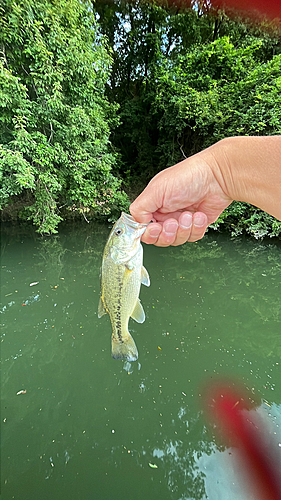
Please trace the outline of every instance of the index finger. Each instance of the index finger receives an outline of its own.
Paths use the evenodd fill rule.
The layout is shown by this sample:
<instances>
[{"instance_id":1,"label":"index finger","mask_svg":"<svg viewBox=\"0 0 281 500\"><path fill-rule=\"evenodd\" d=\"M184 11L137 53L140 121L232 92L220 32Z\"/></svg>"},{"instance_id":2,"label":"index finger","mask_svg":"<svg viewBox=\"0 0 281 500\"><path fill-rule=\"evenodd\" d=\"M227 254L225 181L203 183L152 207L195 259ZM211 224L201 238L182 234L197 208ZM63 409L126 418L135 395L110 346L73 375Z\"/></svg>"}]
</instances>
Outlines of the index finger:
<instances>
[{"instance_id":1,"label":"index finger","mask_svg":"<svg viewBox=\"0 0 281 500\"><path fill-rule=\"evenodd\" d=\"M143 193L130 205L129 209L131 214L137 222L144 223L149 223L153 218L153 214L159 207L155 203L151 196L150 198Z\"/></svg>"}]
</instances>

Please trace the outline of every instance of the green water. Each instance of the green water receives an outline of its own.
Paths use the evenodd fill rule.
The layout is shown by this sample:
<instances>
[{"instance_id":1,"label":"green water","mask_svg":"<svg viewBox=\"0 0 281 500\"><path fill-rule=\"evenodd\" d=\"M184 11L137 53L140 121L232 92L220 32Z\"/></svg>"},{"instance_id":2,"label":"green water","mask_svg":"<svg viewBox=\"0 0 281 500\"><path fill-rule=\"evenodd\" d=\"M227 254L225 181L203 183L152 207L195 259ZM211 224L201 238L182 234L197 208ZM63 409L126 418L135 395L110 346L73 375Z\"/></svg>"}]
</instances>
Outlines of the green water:
<instances>
[{"instance_id":1,"label":"green water","mask_svg":"<svg viewBox=\"0 0 281 500\"><path fill-rule=\"evenodd\" d=\"M220 375L238 379L250 390L268 419L278 447L281 440L281 272L280 243L250 241L217 234L208 235L199 243L164 249L144 245L144 263L150 275L151 287L140 290L147 321L141 325L130 320L130 329L138 347L139 361L132 363L112 360L110 352L110 323L108 315L98 319L99 273L102 252L110 227L86 224L64 227L58 236L43 238L15 227L3 228L2 243L1 345L2 351L2 465L1 469L2 499L39 500L139 500L244 499L238 479L233 479L228 450L218 447L202 411L201 392L203 386ZM26 389L25 395L16 393Z\"/></svg>"}]
</instances>

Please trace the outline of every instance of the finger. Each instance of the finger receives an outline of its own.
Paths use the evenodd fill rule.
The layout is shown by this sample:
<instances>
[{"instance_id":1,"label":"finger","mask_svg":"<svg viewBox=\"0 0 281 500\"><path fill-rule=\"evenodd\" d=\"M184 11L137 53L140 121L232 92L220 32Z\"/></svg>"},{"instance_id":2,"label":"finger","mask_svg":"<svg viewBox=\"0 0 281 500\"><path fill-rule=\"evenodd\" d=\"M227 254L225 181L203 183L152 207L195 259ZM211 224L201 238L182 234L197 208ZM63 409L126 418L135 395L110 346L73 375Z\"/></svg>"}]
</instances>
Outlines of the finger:
<instances>
[{"instance_id":1,"label":"finger","mask_svg":"<svg viewBox=\"0 0 281 500\"><path fill-rule=\"evenodd\" d=\"M144 243L153 244L157 246L164 247L171 245L176 246L180 245L188 241L191 242L195 242L203 237L208 226L208 220L206 215L200 211L193 214L190 212L184 212L180 215L178 223L175 219L168 219L161 224L156 222L149 224L141 239Z\"/></svg>"},{"instance_id":2,"label":"finger","mask_svg":"<svg viewBox=\"0 0 281 500\"><path fill-rule=\"evenodd\" d=\"M144 243L149 244L156 244L160 234L162 230L162 225L157 223L152 222L154 223L149 224L142 236L141 239Z\"/></svg>"},{"instance_id":3,"label":"finger","mask_svg":"<svg viewBox=\"0 0 281 500\"><path fill-rule=\"evenodd\" d=\"M203 237L208 226L208 220L207 215L201 212L195 212L193 216L193 223L188 241L190 242L194 242L202 238Z\"/></svg>"},{"instance_id":4,"label":"finger","mask_svg":"<svg viewBox=\"0 0 281 500\"><path fill-rule=\"evenodd\" d=\"M189 240L189 239L191 232L193 221L193 214L190 212L184 212L180 214L179 220L179 224L175 241L174 240L173 246L181 245L182 244Z\"/></svg>"},{"instance_id":5,"label":"finger","mask_svg":"<svg viewBox=\"0 0 281 500\"><path fill-rule=\"evenodd\" d=\"M163 224L162 229L157 240L154 244L161 247L166 247L172 245L176 239L178 227L178 221L175 219L167 219Z\"/></svg>"}]
</instances>

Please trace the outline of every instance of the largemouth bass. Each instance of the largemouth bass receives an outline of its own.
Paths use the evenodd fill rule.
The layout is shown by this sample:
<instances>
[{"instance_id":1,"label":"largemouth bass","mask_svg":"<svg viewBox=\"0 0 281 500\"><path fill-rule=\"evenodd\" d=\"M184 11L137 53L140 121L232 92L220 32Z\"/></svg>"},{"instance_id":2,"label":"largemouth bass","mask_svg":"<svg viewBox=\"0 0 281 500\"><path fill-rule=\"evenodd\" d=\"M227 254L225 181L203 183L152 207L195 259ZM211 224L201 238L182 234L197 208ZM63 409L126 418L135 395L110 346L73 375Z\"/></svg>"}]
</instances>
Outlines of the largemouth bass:
<instances>
[{"instance_id":1,"label":"largemouth bass","mask_svg":"<svg viewBox=\"0 0 281 500\"><path fill-rule=\"evenodd\" d=\"M141 224L135 221L133 217L122 212L121 216L112 229L104 249L101 270L101 293L98 311L98 317L109 314L112 326L112 357L115 359L125 359L129 361L135 361L138 357L138 352L134 341L128 330L129 317L142 324L145 320L145 314L139 298L140 286L143 284L149 287L150 283L149 276L143 265L143 251L140 239L148 224Z\"/></svg>"}]
</instances>

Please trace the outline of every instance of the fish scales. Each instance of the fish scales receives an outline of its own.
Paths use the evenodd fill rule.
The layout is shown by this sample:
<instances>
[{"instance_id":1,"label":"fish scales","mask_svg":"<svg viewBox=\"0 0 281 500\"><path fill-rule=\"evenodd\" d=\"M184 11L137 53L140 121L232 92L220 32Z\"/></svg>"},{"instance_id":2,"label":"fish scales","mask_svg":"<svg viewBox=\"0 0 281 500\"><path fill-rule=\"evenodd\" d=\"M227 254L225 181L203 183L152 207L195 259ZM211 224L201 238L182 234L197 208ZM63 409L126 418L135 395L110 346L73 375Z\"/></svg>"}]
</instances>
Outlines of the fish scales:
<instances>
[{"instance_id":1,"label":"fish scales","mask_svg":"<svg viewBox=\"0 0 281 500\"><path fill-rule=\"evenodd\" d=\"M112 326L112 356L116 359L125 359L129 361L135 361L138 357L138 352L134 341L128 330L128 323L130 317L141 323L145 320L145 315L141 304L139 300L139 295L141 283L149 286L149 276L142 264L143 256L143 250L140 241L141 234L145 231L147 224L139 224L129 215L122 213L120 218L114 226L110 234L105 247L102 261L101 274L101 294L98 315L100 317L104 314L109 314Z\"/></svg>"},{"instance_id":2,"label":"fish scales","mask_svg":"<svg viewBox=\"0 0 281 500\"><path fill-rule=\"evenodd\" d=\"M127 269L125 265L118 265L113 263L112 259L106 267L104 278L104 282L107 286L104 286L103 295L105 308L109 315L112 322L113 332L114 337L118 337L122 341L122 326L127 320L129 318L135 307L136 301L139 295L141 281L139 260L135 258L130 261L134 265L134 269L131 270Z\"/></svg>"}]
</instances>

